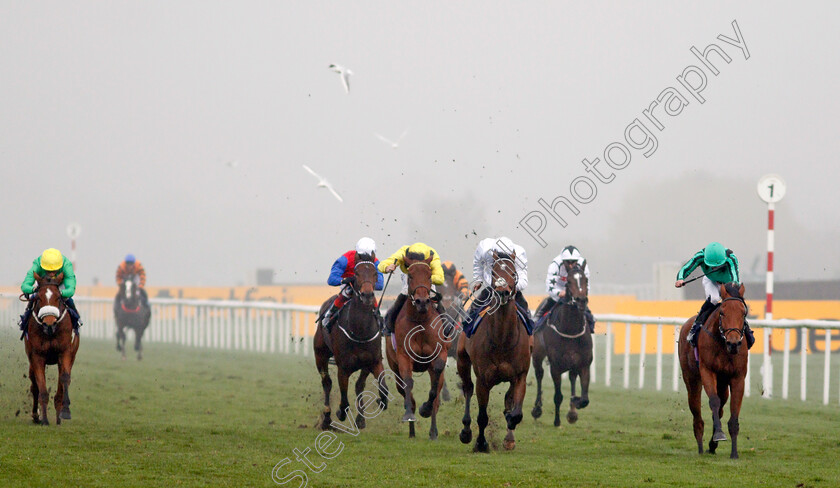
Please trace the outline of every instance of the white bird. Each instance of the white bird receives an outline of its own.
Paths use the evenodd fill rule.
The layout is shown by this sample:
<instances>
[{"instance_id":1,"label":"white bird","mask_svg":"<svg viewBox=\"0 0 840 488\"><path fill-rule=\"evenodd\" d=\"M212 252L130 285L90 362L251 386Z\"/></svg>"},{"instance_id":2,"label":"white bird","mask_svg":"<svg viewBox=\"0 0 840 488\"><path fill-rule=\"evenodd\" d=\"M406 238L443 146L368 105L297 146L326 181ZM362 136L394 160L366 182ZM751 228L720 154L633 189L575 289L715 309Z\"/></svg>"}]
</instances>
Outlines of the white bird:
<instances>
[{"instance_id":1,"label":"white bird","mask_svg":"<svg viewBox=\"0 0 840 488\"><path fill-rule=\"evenodd\" d=\"M319 179L319 183L315 186L320 187L327 188L338 201L343 202L343 199L337 193L333 188L331 184L324 178L316 173L310 168L306 165L302 165L304 169L312 175Z\"/></svg>"},{"instance_id":2,"label":"white bird","mask_svg":"<svg viewBox=\"0 0 840 488\"><path fill-rule=\"evenodd\" d=\"M377 133L374 133L375 136L387 144L389 144L393 149L397 149L399 146L400 142L407 133L407 129L403 131L403 132L397 140L396 142L392 141Z\"/></svg>"},{"instance_id":3,"label":"white bird","mask_svg":"<svg viewBox=\"0 0 840 488\"><path fill-rule=\"evenodd\" d=\"M353 74L352 71L342 66L336 64L332 64L328 67L337 73L340 74L342 83L345 90L349 95L349 76Z\"/></svg>"},{"instance_id":4,"label":"white bird","mask_svg":"<svg viewBox=\"0 0 840 488\"><path fill-rule=\"evenodd\" d=\"M229 167L234 169L238 167L239 165L239 161L237 160L231 160L226 163L226 165Z\"/></svg>"}]
</instances>

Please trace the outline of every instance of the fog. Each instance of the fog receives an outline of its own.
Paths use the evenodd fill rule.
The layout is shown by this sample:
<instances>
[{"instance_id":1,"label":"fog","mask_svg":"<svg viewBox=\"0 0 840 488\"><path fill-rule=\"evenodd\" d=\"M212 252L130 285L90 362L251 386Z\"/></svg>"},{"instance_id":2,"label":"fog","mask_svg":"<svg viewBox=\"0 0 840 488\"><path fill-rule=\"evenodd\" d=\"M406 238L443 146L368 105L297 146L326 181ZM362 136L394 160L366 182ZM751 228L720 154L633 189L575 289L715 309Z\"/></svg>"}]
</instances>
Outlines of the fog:
<instances>
[{"instance_id":1,"label":"fog","mask_svg":"<svg viewBox=\"0 0 840 488\"><path fill-rule=\"evenodd\" d=\"M380 259L406 244L423 240L460 266L470 267L473 248L482 237L507 235L528 250L532 292L540 292L549 260L568 244L576 244L593 267L593 283L643 283L651 281L653 262L685 260L713 239L722 242L740 256L745 277L760 278L765 267L767 208L755 192L759 177L776 172L787 182L787 196L775 206L777 280L840 279L840 210L834 158L839 151L837 3L707 2L697 5L553 2L520 4L496 2L426 2L419 4L320 2L4 2L0 17L0 204L5 210L0 284L19 284L33 259L49 246L70 254L67 224L80 224L75 263L79 284L112 283L114 270L126 253L134 253L147 269L149 286L252 284L256 268L274 268L276 283L325 283L332 262L364 235L376 239ZM570 184L582 175L596 184L594 194L578 184L577 216L561 205L564 228L539 203L570 196ZM677 116L659 113L660 129L643 113L670 86L687 100ZM604 151L614 141L630 148L630 161L620 170L606 165ZM533 210L545 214L544 248L520 223ZM625 132L638 118L657 143L637 150ZM676 79L693 65L707 77L696 98ZM732 60L709 54L716 76L689 49L702 51L713 42ZM344 200L339 202L301 167L305 164L328 179ZM349 95L329 65L334 62L352 70ZM603 184L580 161L601 159L598 169L615 177ZM396 150L373 135L394 139L408 130ZM717 37L737 40L736 22L746 50Z\"/></svg>"}]
</instances>

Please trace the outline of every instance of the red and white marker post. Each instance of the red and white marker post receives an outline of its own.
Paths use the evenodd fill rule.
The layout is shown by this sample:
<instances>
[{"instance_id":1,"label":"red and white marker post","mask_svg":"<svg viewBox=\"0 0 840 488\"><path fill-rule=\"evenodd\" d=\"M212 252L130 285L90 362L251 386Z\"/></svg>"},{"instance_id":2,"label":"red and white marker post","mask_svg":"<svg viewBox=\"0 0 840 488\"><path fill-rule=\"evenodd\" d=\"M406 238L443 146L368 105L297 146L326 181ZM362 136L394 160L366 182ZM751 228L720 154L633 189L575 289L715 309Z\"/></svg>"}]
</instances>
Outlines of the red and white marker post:
<instances>
[{"instance_id":1,"label":"red and white marker post","mask_svg":"<svg viewBox=\"0 0 840 488\"><path fill-rule=\"evenodd\" d=\"M786 190L786 185L779 175L770 174L762 177L759 181L757 187L758 195L768 206L767 262L765 319L772 320L772 313L774 268L774 219L775 203L779 201L784 197ZM763 345L764 345L762 370L763 382L763 396L767 398L772 396L773 373L770 358L771 345L770 338L771 329L763 328ZM785 349L784 359L787 364L789 360L790 338L790 329L785 330ZM783 380L783 397L787 399L787 379L786 376ZM787 376L789 368L786 363L782 373Z\"/></svg>"},{"instance_id":2,"label":"red and white marker post","mask_svg":"<svg viewBox=\"0 0 840 488\"><path fill-rule=\"evenodd\" d=\"M70 223L67 227L67 234L71 241L71 250L70 259L72 263L75 271L76 267L76 239L80 234L81 230L81 226L76 223Z\"/></svg>"}]
</instances>

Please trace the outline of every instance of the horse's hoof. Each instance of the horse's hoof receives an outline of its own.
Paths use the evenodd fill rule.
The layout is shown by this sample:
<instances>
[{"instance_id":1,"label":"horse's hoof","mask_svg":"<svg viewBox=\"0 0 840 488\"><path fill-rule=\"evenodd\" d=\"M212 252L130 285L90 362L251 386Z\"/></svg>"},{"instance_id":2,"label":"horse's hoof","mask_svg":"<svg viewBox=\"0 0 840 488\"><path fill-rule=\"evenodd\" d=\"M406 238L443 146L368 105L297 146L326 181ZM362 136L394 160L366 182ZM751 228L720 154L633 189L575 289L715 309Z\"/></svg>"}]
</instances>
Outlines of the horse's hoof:
<instances>
[{"instance_id":1,"label":"horse's hoof","mask_svg":"<svg viewBox=\"0 0 840 488\"><path fill-rule=\"evenodd\" d=\"M429 436L429 437L431 441L434 441L438 439L438 435L437 431L432 432L431 430Z\"/></svg>"},{"instance_id":2,"label":"horse's hoof","mask_svg":"<svg viewBox=\"0 0 840 488\"><path fill-rule=\"evenodd\" d=\"M559 416L556 416L554 421L554 425L555 427L559 427L561 424L561 422Z\"/></svg>"},{"instance_id":3,"label":"horse's hoof","mask_svg":"<svg viewBox=\"0 0 840 488\"><path fill-rule=\"evenodd\" d=\"M71 413L68 407L61 410L60 417L63 419L71 419Z\"/></svg>"},{"instance_id":4,"label":"horse's hoof","mask_svg":"<svg viewBox=\"0 0 840 488\"><path fill-rule=\"evenodd\" d=\"M464 429L460 432L459 437L460 441L464 444L467 444L471 442L472 438L472 433L470 429Z\"/></svg>"},{"instance_id":5,"label":"horse's hoof","mask_svg":"<svg viewBox=\"0 0 840 488\"><path fill-rule=\"evenodd\" d=\"M722 431L721 431L713 433L712 441L718 442L722 441L726 441L727 439L725 435Z\"/></svg>"},{"instance_id":6,"label":"horse's hoof","mask_svg":"<svg viewBox=\"0 0 840 488\"><path fill-rule=\"evenodd\" d=\"M476 441L474 448L474 452L490 453L489 452L489 444L484 440L481 439Z\"/></svg>"},{"instance_id":7,"label":"horse's hoof","mask_svg":"<svg viewBox=\"0 0 840 488\"><path fill-rule=\"evenodd\" d=\"M413 413L406 412L402 418L403 423L404 422L416 422L416 418Z\"/></svg>"},{"instance_id":8,"label":"horse's hoof","mask_svg":"<svg viewBox=\"0 0 840 488\"><path fill-rule=\"evenodd\" d=\"M709 443L708 453L713 455L715 452L718 445L718 442L712 440Z\"/></svg>"},{"instance_id":9,"label":"horse's hoof","mask_svg":"<svg viewBox=\"0 0 840 488\"><path fill-rule=\"evenodd\" d=\"M356 420L356 424L359 430L360 429L364 429L366 426L366 422L364 417L360 415L357 415Z\"/></svg>"},{"instance_id":10,"label":"horse's hoof","mask_svg":"<svg viewBox=\"0 0 840 488\"><path fill-rule=\"evenodd\" d=\"M509 440L505 439L503 443L503 445L504 449L509 451L515 449L515 440Z\"/></svg>"},{"instance_id":11,"label":"horse's hoof","mask_svg":"<svg viewBox=\"0 0 840 488\"><path fill-rule=\"evenodd\" d=\"M340 407L336 413L338 420L343 422L346 418L346 410Z\"/></svg>"},{"instance_id":12,"label":"horse's hoof","mask_svg":"<svg viewBox=\"0 0 840 488\"><path fill-rule=\"evenodd\" d=\"M139 361L141 361L143 359L142 354L138 354L137 359Z\"/></svg>"},{"instance_id":13,"label":"horse's hoof","mask_svg":"<svg viewBox=\"0 0 840 488\"><path fill-rule=\"evenodd\" d=\"M730 459L738 459L739 457L737 452L732 452L730 456Z\"/></svg>"},{"instance_id":14,"label":"horse's hoof","mask_svg":"<svg viewBox=\"0 0 840 488\"><path fill-rule=\"evenodd\" d=\"M514 416L506 412L505 417L508 430L512 430L522 421L522 414L516 415Z\"/></svg>"},{"instance_id":15,"label":"horse's hoof","mask_svg":"<svg viewBox=\"0 0 840 488\"><path fill-rule=\"evenodd\" d=\"M532 410L531 414L534 419L540 418L542 414L542 410L541 407L535 406Z\"/></svg>"},{"instance_id":16,"label":"horse's hoof","mask_svg":"<svg viewBox=\"0 0 840 488\"><path fill-rule=\"evenodd\" d=\"M566 416L568 423L573 424L578 420L578 416L577 412L575 412L569 411Z\"/></svg>"},{"instance_id":17,"label":"horse's hoof","mask_svg":"<svg viewBox=\"0 0 840 488\"><path fill-rule=\"evenodd\" d=\"M428 418L431 416L432 410L432 403L427 401L422 404L419 410L419 412L420 416L424 418Z\"/></svg>"},{"instance_id":18,"label":"horse's hoof","mask_svg":"<svg viewBox=\"0 0 840 488\"><path fill-rule=\"evenodd\" d=\"M41 425L48 426L50 425L48 418L47 419L45 415L45 418L41 421Z\"/></svg>"},{"instance_id":19,"label":"horse's hoof","mask_svg":"<svg viewBox=\"0 0 840 488\"><path fill-rule=\"evenodd\" d=\"M580 409L586 408L589 404L589 400L587 398L583 398L579 400L577 408Z\"/></svg>"},{"instance_id":20,"label":"horse's hoof","mask_svg":"<svg viewBox=\"0 0 840 488\"><path fill-rule=\"evenodd\" d=\"M331 422L331 418L329 415L325 415L321 423L320 428L320 429L325 431L328 430L332 430Z\"/></svg>"},{"instance_id":21,"label":"horse's hoof","mask_svg":"<svg viewBox=\"0 0 840 488\"><path fill-rule=\"evenodd\" d=\"M122 361L125 361L126 360L126 356L124 355L122 355L121 358Z\"/></svg>"}]
</instances>

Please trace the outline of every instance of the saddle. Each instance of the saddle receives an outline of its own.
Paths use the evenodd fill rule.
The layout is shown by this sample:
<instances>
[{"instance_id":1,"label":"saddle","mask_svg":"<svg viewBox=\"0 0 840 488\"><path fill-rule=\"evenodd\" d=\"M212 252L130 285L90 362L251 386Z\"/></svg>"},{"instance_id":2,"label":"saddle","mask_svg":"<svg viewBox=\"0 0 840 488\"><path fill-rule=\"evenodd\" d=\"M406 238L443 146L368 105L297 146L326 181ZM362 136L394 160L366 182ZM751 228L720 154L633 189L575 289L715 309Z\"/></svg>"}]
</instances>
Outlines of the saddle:
<instances>
[{"instance_id":1,"label":"saddle","mask_svg":"<svg viewBox=\"0 0 840 488\"><path fill-rule=\"evenodd\" d=\"M491 305L488 304L472 312L462 325L465 334L469 338L474 334ZM533 335L534 325L530 318L528 311L524 309L517 303L515 303L516 307L517 316L522 324L525 328L529 336Z\"/></svg>"}]
</instances>

